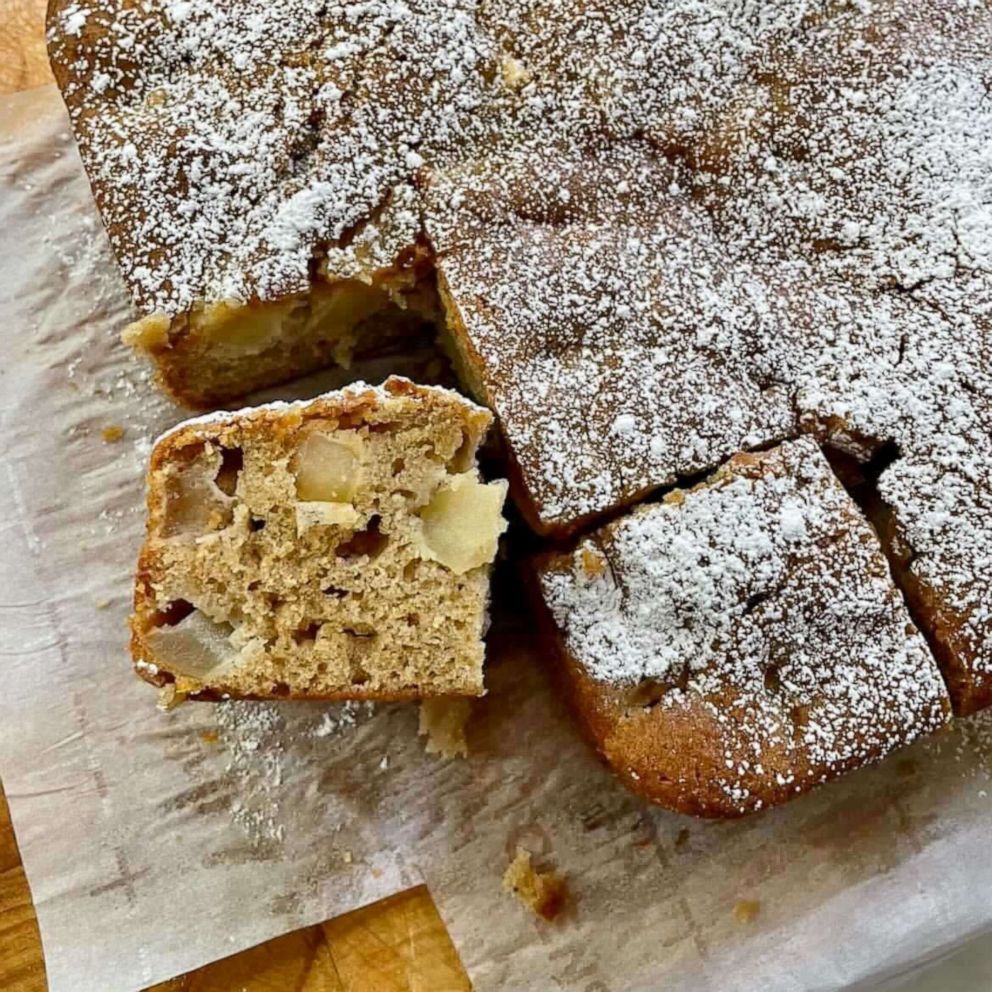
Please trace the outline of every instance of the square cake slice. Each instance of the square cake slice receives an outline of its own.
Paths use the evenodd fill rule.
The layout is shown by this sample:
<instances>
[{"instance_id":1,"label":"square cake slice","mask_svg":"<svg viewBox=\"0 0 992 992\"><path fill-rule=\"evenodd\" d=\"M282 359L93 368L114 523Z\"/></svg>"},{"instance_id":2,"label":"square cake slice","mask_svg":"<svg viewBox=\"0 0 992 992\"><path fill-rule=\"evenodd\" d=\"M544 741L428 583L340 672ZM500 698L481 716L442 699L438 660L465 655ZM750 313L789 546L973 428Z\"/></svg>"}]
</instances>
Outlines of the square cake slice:
<instances>
[{"instance_id":1,"label":"square cake slice","mask_svg":"<svg viewBox=\"0 0 992 992\"><path fill-rule=\"evenodd\" d=\"M641 507L582 540L572 553L555 553L540 561L539 584L550 617L559 631L565 680L590 737L610 766L630 788L671 809L712 817L736 816L781 802L941 726L950 718L950 705L939 670L925 642L912 623L875 534L811 438L805 438L762 453L736 455L701 486L672 492L662 502Z\"/></svg>"},{"instance_id":2,"label":"square cake slice","mask_svg":"<svg viewBox=\"0 0 992 992\"><path fill-rule=\"evenodd\" d=\"M186 421L161 438L153 450L148 477L148 528L137 571L131 647L137 673L181 698L251 697L386 698L481 694L490 569L505 522L501 514L507 483L481 481L474 458L491 421L490 413L448 390L420 386L396 377L375 388L361 384L305 402L276 404Z\"/></svg>"},{"instance_id":3,"label":"square cake slice","mask_svg":"<svg viewBox=\"0 0 992 992\"><path fill-rule=\"evenodd\" d=\"M497 414L509 456L515 501L530 526L539 533L561 537L683 478L714 467L738 451L777 442L795 433L794 409L777 353L788 338L782 302L765 289L744 260L730 264L707 219L679 187L674 166L637 145L605 150L549 146L538 153L513 150L431 176L425 218L436 251L439 289L447 320L446 335L462 383Z\"/></svg>"},{"instance_id":4,"label":"square cake slice","mask_svg":"<svg viewBox=\"0 0 992 992\"><path fill-rule=\"evenodd\" d=\"M102 219L139 318L125 331L125 340L153 361L161 384L181 402L203 408L371 352L433 336L434 302L431 262L422 237L416 177L424 162L467 140L465 126L475 121L493 64L476 24L444 3L327 7L303 1L161 2L51 0L47 20L50 58Z\"/></svg>"}]
</instances>

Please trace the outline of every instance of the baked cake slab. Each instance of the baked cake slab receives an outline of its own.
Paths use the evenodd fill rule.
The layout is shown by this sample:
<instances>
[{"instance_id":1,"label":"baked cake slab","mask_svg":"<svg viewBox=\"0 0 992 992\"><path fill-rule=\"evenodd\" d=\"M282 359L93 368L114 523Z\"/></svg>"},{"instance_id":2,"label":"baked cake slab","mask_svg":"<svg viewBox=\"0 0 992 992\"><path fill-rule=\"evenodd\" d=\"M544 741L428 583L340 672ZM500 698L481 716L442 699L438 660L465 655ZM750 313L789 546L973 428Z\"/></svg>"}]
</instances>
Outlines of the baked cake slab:
<instances>
[{"instance_id":1,"label":"baked cake slab","mask_svg":"<svg viewBox=\"0 0 992 992\"><path fill-rule=\"evenodd\" d=\"M850 528L863 537L870 516L916 624L945 672L956 712L969 713L991 702L992 418L989 335L992 293L992 99L992 10L987 3L704 0L496 0L411 0L354 4L253 0L51 0L49 51L93 191L137 311L125 338L154 360L164 386L187 404L209 405L352 356L437 334L474 399L490 407L501 430L513 498L533 531L568 540L673 486L685 486L741 451L804 450L803 434L860 462L872 481ZM848 758L855 764L914 732L908 719ZM818 781L849 760L810 753L801 774Z\"/></svg>"},{"instance_id":2,"label":"baked cake slab","mask_svg":"<svg viewBox=\"0 0 992 992\"><path fill-rule=\"evenodd\" d=\"M437 0L340 5L301 0L166 3L161 0L52 0L49 49L95 195L140 316L127 338L153 356L166 387L189 403L211 403L439 326L471 388L497 413L511 458L516 501L538 531L566 533L744 449L766 446L802 430L839 435L854 418L867 450L893 440L893 424L921 418L935 428L922 446L934 450L947 427L922 414L945 369L972 348L963 335L975 294L954 288L977 280L988 297L992 178L986 147L992 113L985 83L992 69L992 13L985 4L883 0L873 3L638 0L634 3ZM893 403L885 380L904 348L902 321L936 326L937 361L908 362L899 375L920 401L912 408ZM963 401L983 417L992 396L980 381Z\"/></svg>"}]
</instances>

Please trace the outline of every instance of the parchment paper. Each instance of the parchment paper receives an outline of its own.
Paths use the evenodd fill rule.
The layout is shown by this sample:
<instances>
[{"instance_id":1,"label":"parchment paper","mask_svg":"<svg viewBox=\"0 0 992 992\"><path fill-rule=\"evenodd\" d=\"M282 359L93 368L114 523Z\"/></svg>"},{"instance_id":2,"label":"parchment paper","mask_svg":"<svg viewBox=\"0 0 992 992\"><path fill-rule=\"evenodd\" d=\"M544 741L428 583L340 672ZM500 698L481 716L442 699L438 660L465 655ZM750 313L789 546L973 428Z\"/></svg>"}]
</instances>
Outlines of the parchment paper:
<instances>
[{"instance_id":1,"label":"parchment paper","mask_svg":"<svg viewBox=\"0 0 992 992\"><path fill-rule=\"evenodd\" d=\"M522 605L502 596L490 638L489 695L473 707L469 760L441 761L424 754L414 706L193 703L164 716L155 710L155 692L131 675L125 649L131 570L143 527L143 468L152 437L183 415L160 397L117 338L128 307L54 88L43 88L0 103L0 702L0 768L39 917L52 992L133 990L426 879L477 990L818 990L867 987L992 926L992 861L989 844L992 719L978 718L778 811L735 823L703 823L651 808L622 790L588 753L550 687ZM573 901L564 920L544 924L500 890L500 878L518 843L558 867L568 878ZM733 912L739 898L758 901L758 915L745 924ZM126 428L117 444L102 440L107 425Z\"/></svg>"}]
</instances>

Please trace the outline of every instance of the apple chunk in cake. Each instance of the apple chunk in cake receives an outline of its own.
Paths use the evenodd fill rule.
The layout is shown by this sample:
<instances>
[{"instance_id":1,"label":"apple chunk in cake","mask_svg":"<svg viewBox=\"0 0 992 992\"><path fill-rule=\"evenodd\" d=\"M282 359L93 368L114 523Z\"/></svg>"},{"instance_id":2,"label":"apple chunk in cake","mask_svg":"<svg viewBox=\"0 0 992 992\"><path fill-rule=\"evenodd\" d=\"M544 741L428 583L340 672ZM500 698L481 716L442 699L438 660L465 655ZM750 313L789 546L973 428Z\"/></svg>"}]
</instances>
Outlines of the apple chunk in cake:
<instances>
[{"instance_id":1,"label":"apple chunk in cake","mask_svg":"<svg viewBox=\"0 0 992 992\"><path fill-rule=\"evenodd\" d=\"M501 514L507 484L480 480L474 455L492 420L488 412L448 390L418 386L395 376L376 389L361 384L305 402L273 404L233 414L219 414L186 422L160 440L153 451L148 479L148 533L138 564L132 632L132 653L139 675L182 696L378 698L481 694L489 572L505 522Z\"/></svg>"}]
</instances>

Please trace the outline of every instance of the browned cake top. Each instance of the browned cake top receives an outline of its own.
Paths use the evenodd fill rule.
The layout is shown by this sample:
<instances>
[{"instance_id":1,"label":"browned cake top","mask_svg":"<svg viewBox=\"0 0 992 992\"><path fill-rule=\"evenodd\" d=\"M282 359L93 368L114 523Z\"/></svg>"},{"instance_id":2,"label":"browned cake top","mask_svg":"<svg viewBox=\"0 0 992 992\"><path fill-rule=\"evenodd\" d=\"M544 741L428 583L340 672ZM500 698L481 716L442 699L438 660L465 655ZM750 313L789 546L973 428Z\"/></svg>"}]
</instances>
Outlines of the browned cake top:
<instances>
[{"instance_id":1,"label":"browned cake top","mask_svg":"<svg viewBox=\"0 0 992 992\"><path fill-rule=\"evenodd\" d=\"M176 312L202 300L275 296L305 286L314 260L328 253L331 272L354 275L385 264L418 234L431 242L484 392L498 414L543 527L568 527L744 449L809 430L865 456L885 442L895 442L902 456L881 481L919 555L913 564L966 619L977 652L992 618L986 563L992 556L992 516L976 510L988 504L990 249L992 242L992 100L992 13L987 2L748 0L372 0L356 3L183 0L62 0L53 5L50 48L94 188L135 297L142 309Z\"/></svg>"},{"instance_id":2,"label":"browned cake top","mask_svg":"<svg viewBox=\"0 0 992 992\"><path fill-rule=\"evenodd\" d=\"M655 720L673 719L678 712L700 705L721 726L719 786L733 803L750 806L749 789L767 777L799 790L850 764L873 758L940 725L946 718L944 684L925 642L912 625L875 536L811 439L801 439L764 454L738 456L710 482L661 503L645 505L582 541L574 553L552 558L541 579L545 598L571 656L590 678L606 685L633 688L648 681L668 688L657 693ZM688 776L692 759L687 756L682 768Z\"/></svg>"},{"instance_id":3,"label":"browned cake top","mask_svg":"<svg viewBox=\"0 0 992 992\"><path fill-rule=\"evenodd\" d=\"M320 4L314 0L254 0L216 3L212 0L101 0L95 3L55 3L50 14L53 61L103 215L134 297L142 310L176 313L205 300L271 298L308 287L312 260L329 248L342 275L388 264L420 227L410 182L426 156L471 140L488 83L482 66L493 59L465 5L434 0L417 3Z\"/></svg>"}]
</instances>

